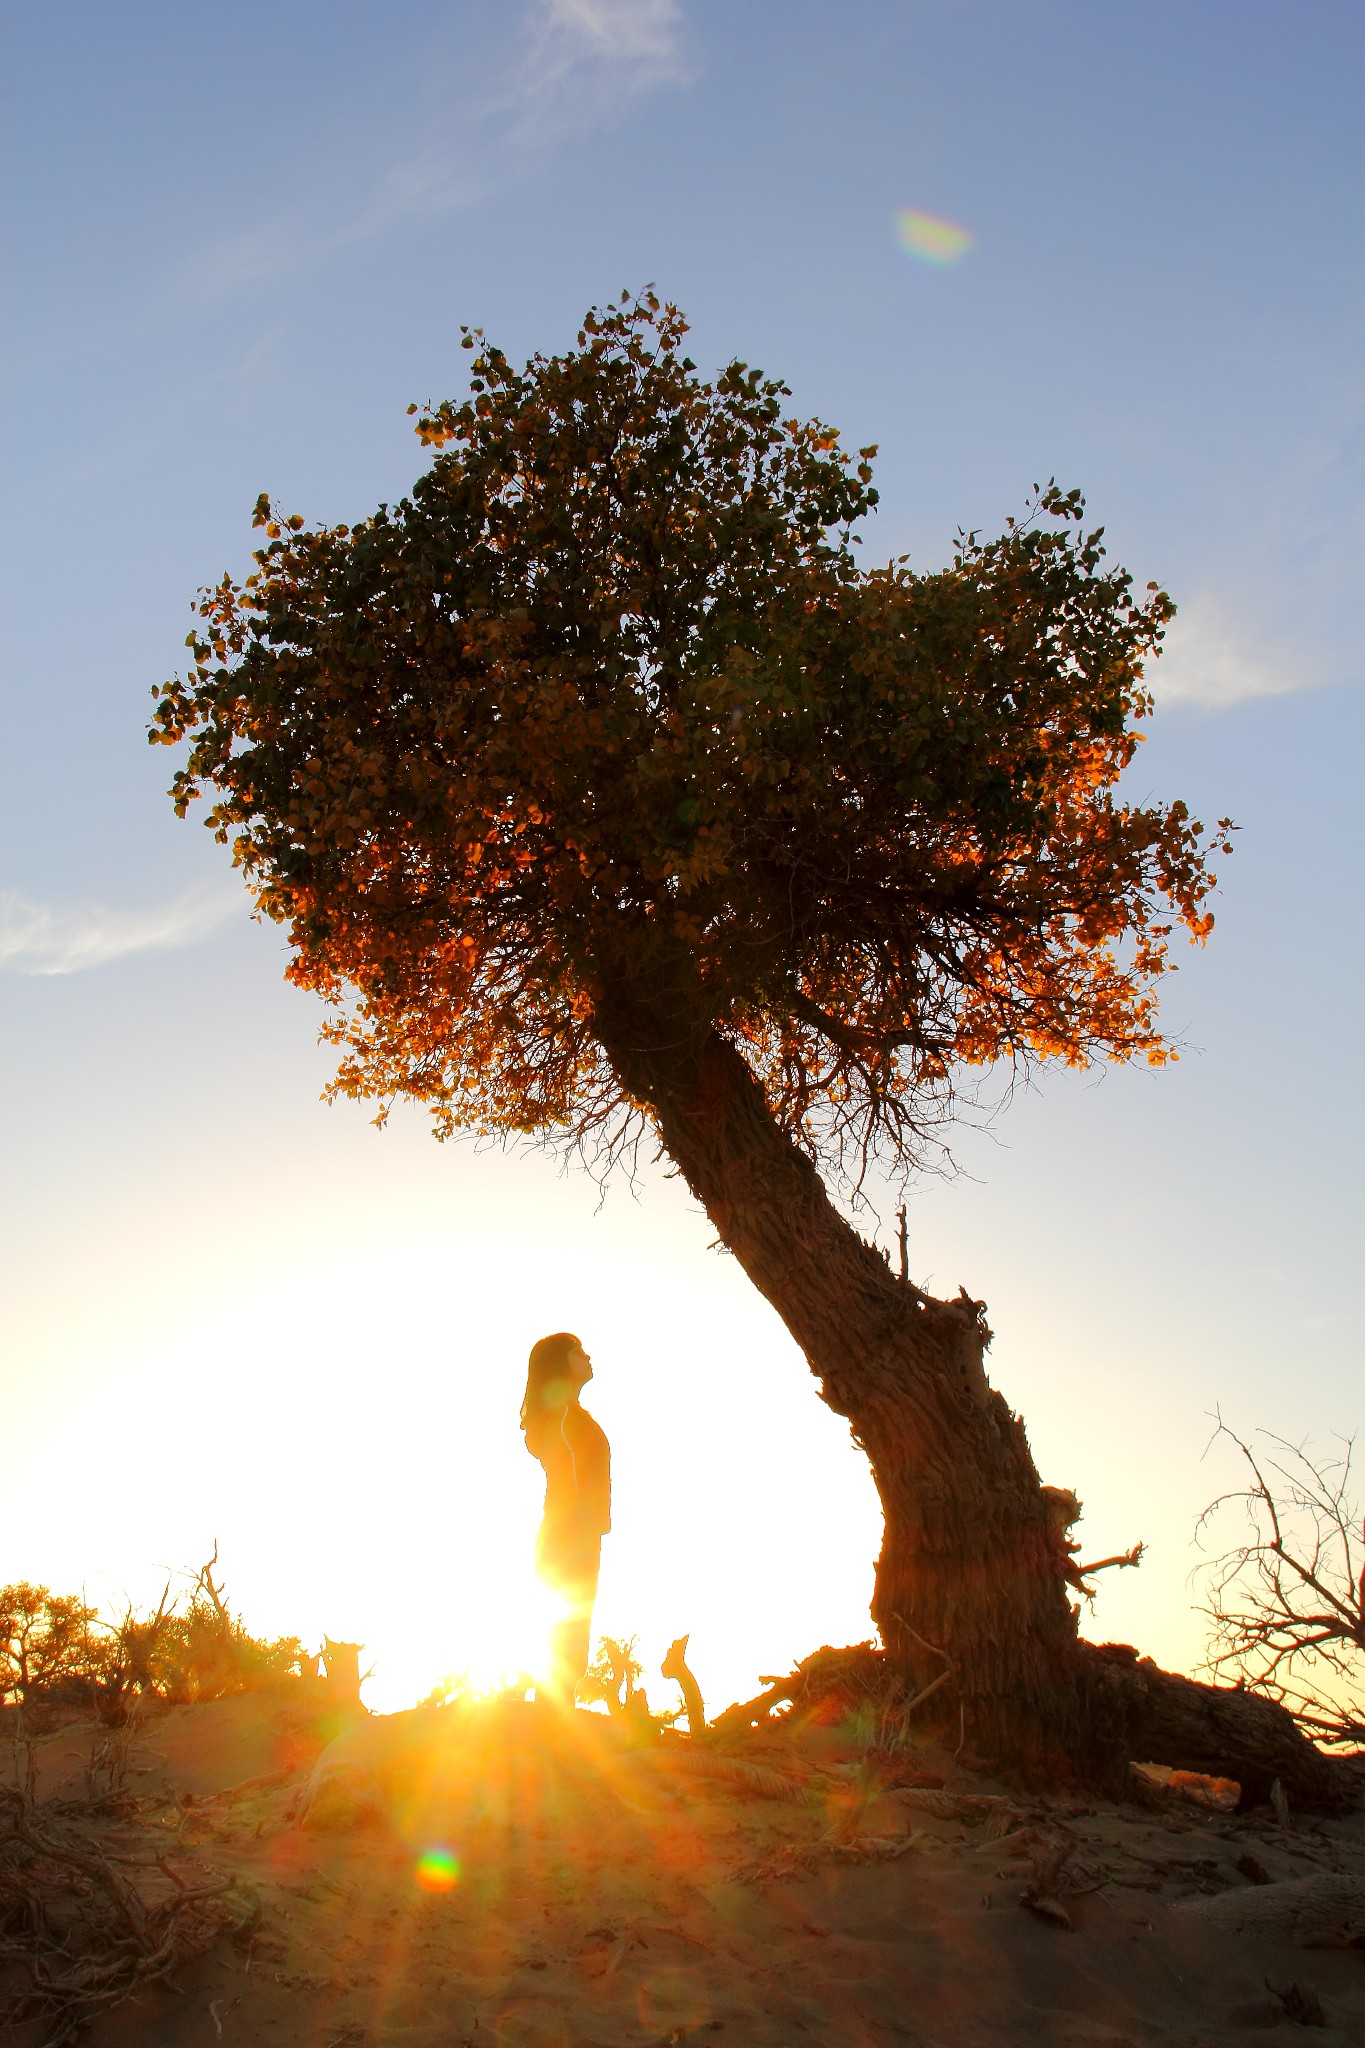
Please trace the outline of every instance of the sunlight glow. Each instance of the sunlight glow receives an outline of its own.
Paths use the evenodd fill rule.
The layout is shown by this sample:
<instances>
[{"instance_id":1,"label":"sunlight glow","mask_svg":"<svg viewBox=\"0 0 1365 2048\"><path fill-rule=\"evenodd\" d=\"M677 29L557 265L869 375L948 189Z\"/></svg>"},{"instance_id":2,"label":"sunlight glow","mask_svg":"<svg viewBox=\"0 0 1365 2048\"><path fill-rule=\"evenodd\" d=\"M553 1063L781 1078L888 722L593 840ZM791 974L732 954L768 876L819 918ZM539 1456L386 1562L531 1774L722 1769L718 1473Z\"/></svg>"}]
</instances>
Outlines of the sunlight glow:
<instances>
[{"instance_id":1,"label":"sunlight glow","mask_svg":"<svg viewBox=\"0 0 1365 2048\"><path fill-rule=\"evenodd\" d=\"M460 1638L461 1667L450 1683L452 1692L486 1697L519 1689L543 1679L549 1667L549 1631L566 1616L566 1605L557 1593L531 1578L519 1589L515 1602L469 1615Z\"/></svg>"},{"instance_id":2,"label":"sunlight glow","mask_svg":"<svg viewBox=\"0 0 1365 2048\"><path fill-rule=\"evenodd\" d=\"M541 1674L558 1605L533 1570L545 1479L517 1427L529 1346L548 1329L582 1328L598 1369L585 1398L613 1446L613 1532L605 1540L594 1636L636 1637L652 1702L678 1704L657 1670L670 1641L691 1629L693 1667L712 1711L755 1691L759 1671L786 1669L816 1643L862 1638L881 1521L865 1459L818 1397L792 1342L734 1265L667 1246L667 1192L648 1213L617 1203L609 1232L591 1214L575 1228L554 1175L533 1205L525 1190L536 1164L515 1161L515 1232L479 1188L479 1215L396 1213L316 1215L313 1243L215 1242L213 1259L235 1275L230 1301L220 1305L192 1267L149 1291L140 1278L101 1294L99 1321L47 1312L43 1358L66 1391L6 1478L15 1526L35 1532L31 1554L14 1550L7 1574L78 1589L110 1612L154 1609L166 1583L181 1597L217 1538L229 1601L255 1634L360 1642L366 1706L385 1713L439 1694L507 1694ZM128 1503L118 1476L140 1458L165 1469L165 1485ZM73 1508L56 1529L41 1507L57 1471ZM292 1469L288 1484L267 1477L281 1459ZM109 1256L137 1261L115 1234ZM528 1266L522 1238L532 1229L537 1255ZM186 1330L192 1331L194 1371L185 1372ZM441 1187L418 1190L438 1212ZM497 1190L498 1162L478 1163Z\"/></svg>"}]
</instances>

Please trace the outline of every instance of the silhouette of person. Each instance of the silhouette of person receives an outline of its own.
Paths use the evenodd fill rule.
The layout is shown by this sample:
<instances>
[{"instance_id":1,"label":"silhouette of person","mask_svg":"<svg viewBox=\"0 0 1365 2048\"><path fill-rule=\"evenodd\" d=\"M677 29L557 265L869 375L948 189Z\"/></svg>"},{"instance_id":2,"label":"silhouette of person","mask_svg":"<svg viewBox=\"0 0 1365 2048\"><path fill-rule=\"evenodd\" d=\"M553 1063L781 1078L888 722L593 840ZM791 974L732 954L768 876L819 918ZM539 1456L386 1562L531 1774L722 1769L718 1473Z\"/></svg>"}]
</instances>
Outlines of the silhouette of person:
<instances>
[{"instance_id":1,"label":"silhouette of person","mask_svg":"<svg viewBox=\"0 0 1365 2048\"><path fill-rule=\"evenodd\" d=\"M602 1536L610 1531L610 1449L605 1433L579 1402L580 1391L592 1376L592 1362L576 1335L564 1331L540 1339L531 1349L521 1423L527 1448L545 1470L546 1485L543 1516L535 1547L538 1577L564 1602L564 1617L552 1628L548 1692L562 1704L573 1706L577 1686L587 1670L593 1608L599 1579Z\"/></svg>"}]
</instances>

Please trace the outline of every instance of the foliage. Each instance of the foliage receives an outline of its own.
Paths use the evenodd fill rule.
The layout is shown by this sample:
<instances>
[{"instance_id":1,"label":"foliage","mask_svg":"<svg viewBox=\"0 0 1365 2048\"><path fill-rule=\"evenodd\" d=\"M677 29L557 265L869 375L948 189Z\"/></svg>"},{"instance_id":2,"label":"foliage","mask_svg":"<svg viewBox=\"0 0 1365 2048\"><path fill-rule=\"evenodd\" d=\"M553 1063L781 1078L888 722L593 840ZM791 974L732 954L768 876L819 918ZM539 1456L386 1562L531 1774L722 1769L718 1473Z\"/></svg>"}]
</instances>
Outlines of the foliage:
<instances>
[{"instance_id":1,"label":"foliage","mask_svg":"<svg viewBox=\"0 0 1365 2048\"><path fill-rule=\"evenodd\" d=\"M961 533L946 569L859 568L854 526L875 508L870 447L848 455L829 426L788 416L788 387L736 361L708 382L683 352L685 321L651 294L587 316L575 350L517 368L475 329L469 397L422 412L416 431L435 457L408 497L348 529L256 508L265 537L251 574L202 593L188 674L159 690L152 740L192 743L172 788L178 810L210 793L207 821L246 872L262 911L290 927L292 980L338 1006L328 1034L343 1050L335 1090L428 1104L439 1132L619 1132L641 1095L622 1074L622 1046L695 1044L716 1031L739 1047L786 1129L834 1159L883 1139L902 1154L961 1064L1171 1056L1156 1025L1155 994L1176 924L1201 941L1211 925L1207 835L1182 805L1127 804L1115 792L1151 702L1141 676L1174 609L1163 592L1107 565L1100 530L1084 531L1082 498L1049 485L996 540Z\"/></svg>"},{"instance_id":2,"label":"foliage","mask_svg":"<svg viewBox=\"0 0 1365 2048\"><path fill-rule=\"evenodd\" d=\"M36 1696L62 1685L86 1681L100 1665L99 1643L91 1634L98 1612L74 1596L54 1594L48 1587L19 1582L0 1588L0 1702L16 1701L27 1707Z\"/></svg>"},{"instance_id":3,"label":"foliage","mask_svg":"<svg viewBox=\"0 0 1365 2048\"><path fill-rule=\"evenodd\" d=\"M296 1670L303 1651L296 1635L269 1640L252 1636L238 1615L225 1618L208 1602L197 1598L172 1618L152 1665L153 1688L171 1699L187 1702L217 1698L259 1689Z\"/></svg>"},{"instance_id":4,"label":"foliage","mask_svg":"<svg viewBox=\"0 0 1365 2048\"><path fill-rule=\"evenodd\" d=\"M139 1617L130 1607L116 1622L105 1619L79 1599L24 1582L0 1588L0 1702L12 1700L23 1706L69 1693L109 1705L126 1695L144 1693L181 1701L210 1699L267 1685L297 1666L303 1651L297 1636L272 1640L255 1637L231 1610L213 1576L214 1559L197 1575L192 1596L183 1610L173 1606L165 1593L155 1614Z\"/></svg>"},{"instance_id":5,"label":"foliage","mask_svg":"<svg viewBox=\"0 0 1365 2048\"><path fill-rule=\"evenodd\" d=\"M189 1701L212 1699L259 1689L298 1667L303 1655L301 1640L294 1636L271 1640L253 1637L229 1605L226 1592L215 1577L218 1548L215 1542L212 1558L197 1572L191 1597L184 1611L172 1614L161 1634L150 1664L155 1688L176 1700Z\"/></svg>"},{"instance_id":6,"label":"foliage","mask_svg":"<svg viewBox=\"0 0 1365 2048\"><path fill-rule=\"evenodd\" d=\"M130 1604L110 1631L106 1668L103 1678L106 1693L116 1698L125 1693L151 1692L155 1689L157 1673L176 1620L168 1582L155 1612L140 1617Z\"/></svg>"},{"instance_id":7,"label":"foliage","mask_svg":"<svg viewBox=\"0 0 1365 2048\"><path fill-rule=\"evenodd\" d=\"M1365 1523L1350 1490L1352 1442L1335 1459L1314 1460L1305 1449L1263 1431L1264 1450L1256 1451L1219 1421L1218 1433L1234 1443L1250 1475L1248 1484L1219 1497L1200 1519L1200 1534L1231 1511L1244 1520L1247 1535L1202 1568L1212 1640L1207 1668L1222 1681L1230 1677L1288 1708L1306 1731L1326 1743L1365 1743Z\"/></svg>"},{"instance_id":8,"label":"foliage","mask_svg":"<svg viewBox=\"0 0 1365 2048\"><path fill-rule=\"evenodd\" d=\"M633 1636L627 1639L599 1638L591 1662L577 1689L577 1698L585 1704L604 1703L612 1713L628 1713L642 1696L637 1691L637 1682L643 1673L643 1666L637 1654L637 1638Z\"/></svg>"}]
</instances>

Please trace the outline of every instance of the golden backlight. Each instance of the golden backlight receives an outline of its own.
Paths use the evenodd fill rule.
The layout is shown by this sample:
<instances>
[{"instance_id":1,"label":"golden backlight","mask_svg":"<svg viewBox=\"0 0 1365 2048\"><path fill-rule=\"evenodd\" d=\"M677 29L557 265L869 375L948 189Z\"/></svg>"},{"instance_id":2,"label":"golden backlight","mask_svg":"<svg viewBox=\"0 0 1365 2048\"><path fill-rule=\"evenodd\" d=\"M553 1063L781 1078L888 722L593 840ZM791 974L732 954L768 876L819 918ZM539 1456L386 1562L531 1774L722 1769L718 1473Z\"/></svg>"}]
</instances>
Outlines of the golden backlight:
<instances>
[{"instance_id":1,"label":"golden backlight","mask_svg":"<svg viewBox=\"0 0 1365 2048\"><path fill-rule=\"evenodd\" d=\"M551 1249L446 1232L414 1245L296 1251L290 1273L253 1279L243 1261L234 1289L206 1304L132 1291L122 1327L91 1348L83 1384L20 1477L12 1521L33 1539L13 1566L107 1605L155 1602L168 1573L196 1566L217 1542L228 1595L253 1632L361 1641L366 1701L383 1710L409 1704L451 1674L484 1691L541 1665L553 1605L532 1571L544 1479L517 1426L529 1345L549 1329L580 1330L597 1366L584 1400L612 1441L614 1506L595 1618L599 1633L637 1638L653 1703L679 1704L657 1667L672 1638L691 1632L691 1660L712 1702L721 1705L822 1642L863 1638L881 1522L870 1477L842 1422L822 1405L792 1341L732 1263L706 1257L703 1288L689 1259L598 1249L617 1234L604 1228ZM56 1494L67 1504L59 1524L39 1508Z\"/></svg>"},{"instance_id":2,"label":"golden backlight","mask_svg":"<svg viewBox=\"0 0 1365 2048\"><path fill-rule=\"evenodd\" d=\"M433 1147L414 1121L377 1135L328 1116L296 1182L249 1159L164 1180L135 1204L98 1181L72 1202L82 1258L53 1241L25 1269L5 1416L6 1578L34 1578L108 1608L156 1603L168 1576L197 1567L217 1543L230 1599L254 1633L360 1641L371 1706L407 1706L452 1673L495 1689L540 1656L549 1616L532 1565L544 1480L517 1427L530 1343L556 1328L581 1333L596 1367L584 1399L612 1442L613 1510L594 1622L600 1634L636 1638L652 1704L680 1704L657 1668L672 1639L690 1633L689 1662L713 1711L822 1644L864 1640L881 1520L866 1461L819 1395L797 1346L733 1261L707 1248L711 1231L677 1183L646 1169L636 1199L620 1184L600 1209L591 1183L542 1157ZM1198 1654L1201 1632L1184 1586L1190 1521L1129 1472L1128 1435L1102 1431L1051 1344L1047 1282L1034 1293L992 1300L992 1375L1028 1415L1043 1477L1077 1486L1092 1510L1085 1530L1100 1555L1145 1537L1153 1548L1142 1572L1111 1574L1085 1632L1139 1643L1178 1669ZM947 1234L969 1243L969 1218Z\"/></svg>"},{"instance_id":3,"label":"golden backlight","mask_svg":"<svg viewBox=\"0 0 1365 2048\"><path fill-rule=\"evenodd\" d=\"M549 1666L550 1633L563 1614L563 1601L551 1590L532 1577L512 1589L505 1605L466 1609L460 1636L458 1665L441 1675L428 1691L441 1690L452 1696L489 1696L522 1690L543 1681ZM367 1689L367 1697L384 1688L371 1684ZM417 1679L408 1691L421 1691L421 1681Z\"/></svg>"}]
</instances>

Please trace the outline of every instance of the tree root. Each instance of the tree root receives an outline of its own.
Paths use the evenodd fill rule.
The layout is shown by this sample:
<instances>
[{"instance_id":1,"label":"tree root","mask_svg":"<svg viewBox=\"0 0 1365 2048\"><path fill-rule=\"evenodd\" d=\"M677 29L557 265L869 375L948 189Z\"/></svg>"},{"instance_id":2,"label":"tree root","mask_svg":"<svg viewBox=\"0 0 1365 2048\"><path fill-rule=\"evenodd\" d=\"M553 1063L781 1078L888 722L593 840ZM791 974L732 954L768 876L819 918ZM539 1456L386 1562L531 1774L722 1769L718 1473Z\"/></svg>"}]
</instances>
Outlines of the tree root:
<instances>
[{"instance_id":1,"label":"tree root","mask_svg":"<svg viewBox=\"0 0 1365 2048\"><path fill-rule=\"evenodd\" d=\"M1083 1701L1091 1748L1105 1778L1125 1772L1131 1761L1150 1761L1237 1780L1242 1788L1242 1806L1266 1802L1277 1779L1293 1806L1331 1810L1352 1806L1359 1796L1360 1778L1347 1760L1326 1755L1307 1739L1287 1709L1250 1691L1211 1686L1165 1671L1126 1645L1095 1646L1078 1644Z\"/></svg>"},{"instance_id":2,"label":"tree root","mask_svg":"<svg viewBox=\"0 0 1365 2048\"><path fill-rule=\"evenodd\" d=\"M727 1710L712 1726L719 1738L738 1735L783 1704L798 1714L881 1705L889 1723L904 1719L917 1738L957 1740L964 1725L973 1751L1040 1790L1087 1786L1123 1800L1133 1797L1130 1763L1151 1762L1238 1781L1242 1807L1267 1802L1277 1781L1293 1807L1322 1810L1346 1809L1362 1800L1362 1773L1351 1760L1327 1755L1307 1738L1286 1709L1250 1691L1212 1686L1164 1670L1129 1646L1077 1643L1053 1688L1026 1705L1013 1699L960 1700L955 1679L934 1689L932 1707L924 1690L908 1698L906 1673L870 1644L818 1651L757 1698Z\"/></svg>"},{"instance_id":3,"label":"tree root","mask_svg":"<svg viewBox=\"0 0 1365 2048\"><path fill-rule=\"evenodd\" d=\"M234 1881L217 1879L190 1886L162 1858L154 1865L111 1860L95 1841L52 1828L21 1790L0 1786L0 1971L21 1970L28 1982L0 1994L0 2026L37 2020L45 2026L42 2048L52 2048L139 1989L169 1980L179 1963L208 1946L223 1927L238 1918L225 1903ZM162 1883L152 1892L140 1880L159 1869Z\"/></svg>"}]
</instances>

